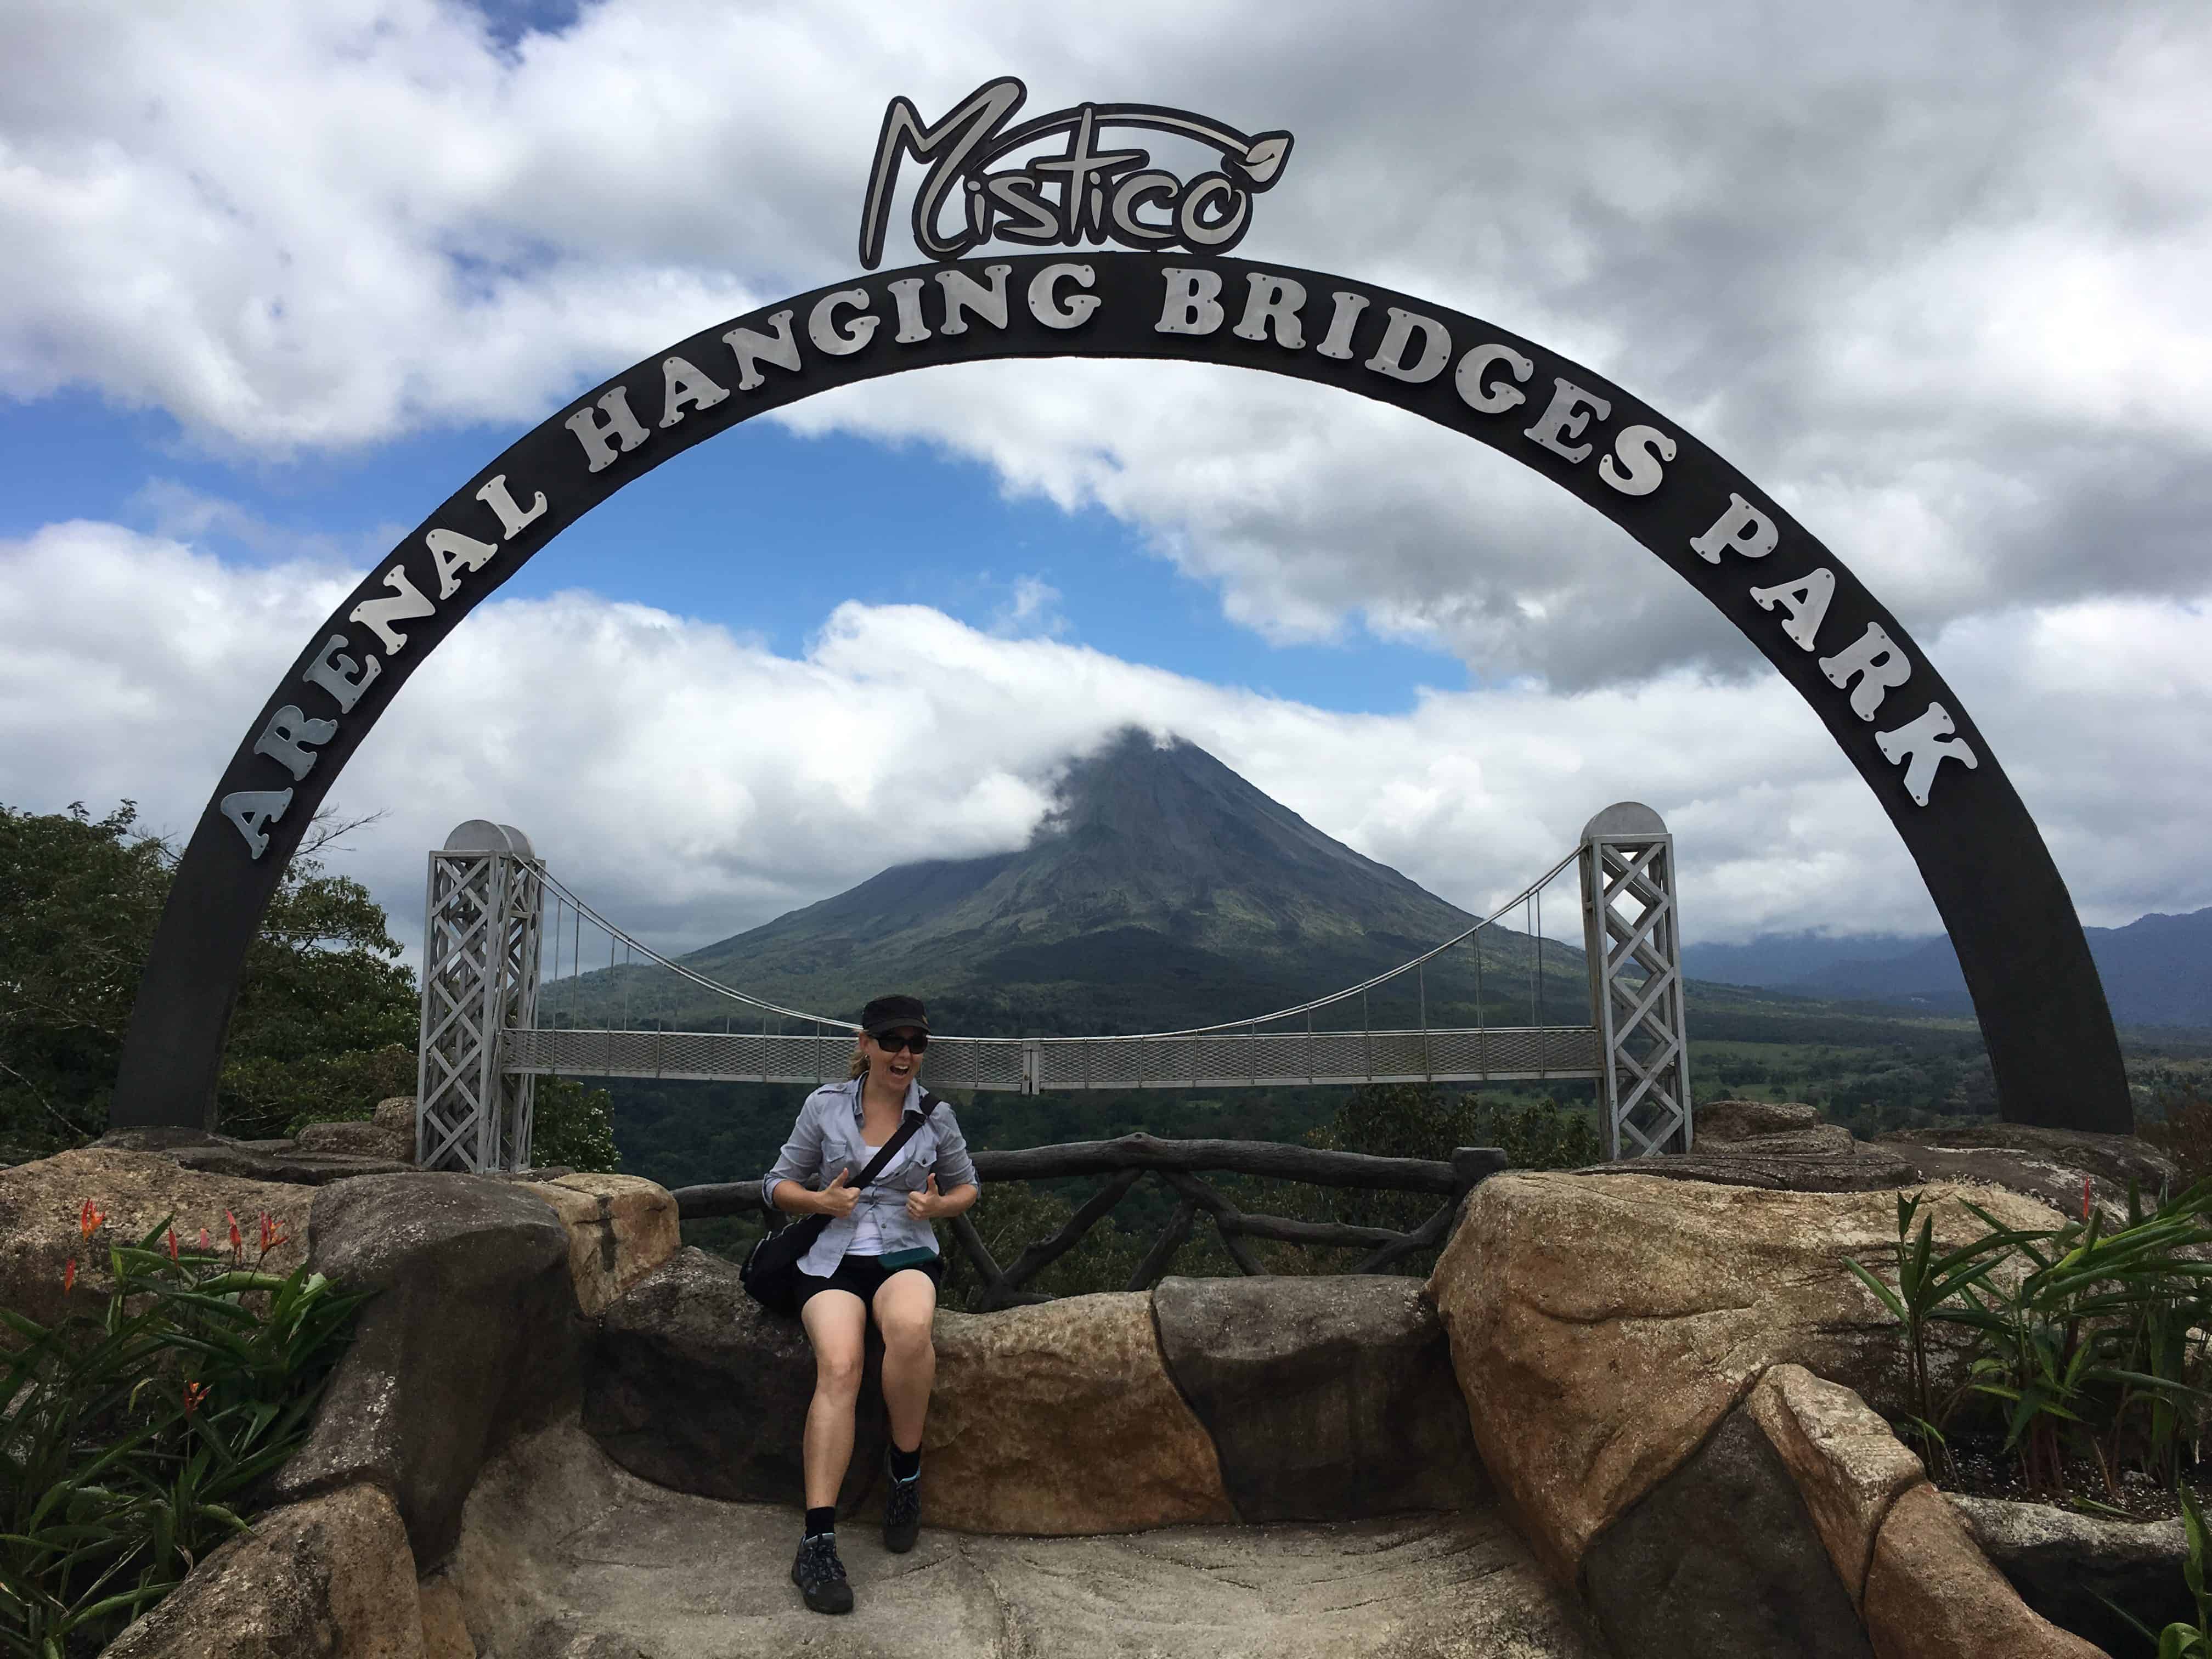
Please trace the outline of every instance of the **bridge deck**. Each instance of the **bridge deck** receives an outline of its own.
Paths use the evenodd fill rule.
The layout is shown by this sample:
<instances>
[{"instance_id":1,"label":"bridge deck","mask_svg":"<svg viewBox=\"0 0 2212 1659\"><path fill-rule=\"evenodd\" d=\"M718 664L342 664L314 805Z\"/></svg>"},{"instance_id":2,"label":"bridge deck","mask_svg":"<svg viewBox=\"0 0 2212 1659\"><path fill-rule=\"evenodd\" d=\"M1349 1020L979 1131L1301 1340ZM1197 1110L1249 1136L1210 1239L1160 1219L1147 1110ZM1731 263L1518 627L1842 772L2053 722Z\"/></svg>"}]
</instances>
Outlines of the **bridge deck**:
<instances>
[{"instance_id":1,"label":"bridge deck","mask_svg":"<svg viewBox=\"0 0 2212 1659\"><path fill-rule=\"evenodd\" d=\"M927 1078L937 1087L1023 1092L1395 1082L1585 1079L1600 1076L1601 1042L1594 1026L1581 1025L1083 1038L939 1038L931 1044ZM852 1037L841 1030L791 1034L514 1028L504 1033L503 1068L507 1073L759 1082L818 1082L844 1077Z\"/></svg>"}]
</instances>

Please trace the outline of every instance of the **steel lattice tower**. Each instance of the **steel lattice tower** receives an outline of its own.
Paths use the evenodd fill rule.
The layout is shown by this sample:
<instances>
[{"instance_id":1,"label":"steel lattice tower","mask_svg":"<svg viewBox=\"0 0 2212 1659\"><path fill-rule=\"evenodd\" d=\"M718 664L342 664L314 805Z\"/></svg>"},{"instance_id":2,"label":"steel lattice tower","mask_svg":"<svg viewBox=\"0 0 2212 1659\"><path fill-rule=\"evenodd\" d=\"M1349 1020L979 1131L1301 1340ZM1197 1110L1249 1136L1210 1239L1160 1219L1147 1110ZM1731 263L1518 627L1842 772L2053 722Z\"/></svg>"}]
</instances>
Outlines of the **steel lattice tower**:
<instances>
[{"instance_id":1,"label":"steel lattice tower","mask_svg":"<svg viewBox=\"0 0 2212 1659\"><path fill-rule=\"evenodd\" d=\"M516 1170L529 1164L535 1077L504 1069L504 1033L534 1023L543 916L542 866L520 830L472 819L459 826L428 859L416 1118L416 1160L419 1167L474 1171Z\"/></svg>"},{"instance_id":2,"label":"steel lattice tower","mask_svg":"<svg viewBox=\"0 0 2212 1659\"><path fill-rule=\"evenodd\" d=\"M1624 801L1601 811L1583 827L1580 862L1591 1001L1601 1049L1600 1096L1608 1158L1690 1151L1694 1133L1686 1029L1673 839L1657 812L1639 803Z\"/></svg>"}]
</instances>

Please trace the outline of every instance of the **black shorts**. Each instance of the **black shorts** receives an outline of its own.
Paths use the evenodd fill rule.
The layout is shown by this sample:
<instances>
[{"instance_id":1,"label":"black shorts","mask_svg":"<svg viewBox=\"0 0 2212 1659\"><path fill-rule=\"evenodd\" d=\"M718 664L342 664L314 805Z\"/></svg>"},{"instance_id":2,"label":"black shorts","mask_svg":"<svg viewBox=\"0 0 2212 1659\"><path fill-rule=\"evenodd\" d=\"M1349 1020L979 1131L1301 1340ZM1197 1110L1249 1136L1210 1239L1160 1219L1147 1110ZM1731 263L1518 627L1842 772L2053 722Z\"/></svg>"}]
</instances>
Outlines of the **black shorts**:
<instances>
[{"instance_id":1,"label":"black shorts","mask_svg":"<svg viewBox=\"0 0 2212 1659\"><path fill-rule=\"evenodd\" d=\"M814 1295L830 1289L848 1291L859 1297L872 1316L873 1295L896 1272L908 1269L886 1270L877 1255L847 1254L830 1277L821 1277L801 1272L798 1273L798 1304L802 1307ZM927 1273L934 1283L941 1285L944 1269L941 1255L912 1266L912 1269Z\"/></svg>"}]
</instances>

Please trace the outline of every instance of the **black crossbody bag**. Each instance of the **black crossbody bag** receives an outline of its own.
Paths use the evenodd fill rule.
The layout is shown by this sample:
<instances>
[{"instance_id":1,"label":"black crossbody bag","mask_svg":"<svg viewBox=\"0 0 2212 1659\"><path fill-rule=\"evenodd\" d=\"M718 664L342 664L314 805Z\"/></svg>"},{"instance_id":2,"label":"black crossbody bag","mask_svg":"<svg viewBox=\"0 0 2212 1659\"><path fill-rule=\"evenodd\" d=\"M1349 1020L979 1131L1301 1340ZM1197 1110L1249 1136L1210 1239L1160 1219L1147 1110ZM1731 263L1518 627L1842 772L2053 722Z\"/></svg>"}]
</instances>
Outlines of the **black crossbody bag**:
<instances>
[{"instance_id":1,"label":"black crossbody bag","mask_svg":"<svg viewBox=\"0 0 2212 1659\"><path fill-rule=\"evenodd\" d=\"M833 1218L816 1212L767 1234L752 1247L741 1267L741 1279L748 1293L769 1311L787 1318L797 1316L799 1264ZM907 1114L900 1127L876 1153L850 1189L857 1191L872 1182L942 1102L926 1091L920 1096L919 1110Z\"/></svg>"}]
</instances>

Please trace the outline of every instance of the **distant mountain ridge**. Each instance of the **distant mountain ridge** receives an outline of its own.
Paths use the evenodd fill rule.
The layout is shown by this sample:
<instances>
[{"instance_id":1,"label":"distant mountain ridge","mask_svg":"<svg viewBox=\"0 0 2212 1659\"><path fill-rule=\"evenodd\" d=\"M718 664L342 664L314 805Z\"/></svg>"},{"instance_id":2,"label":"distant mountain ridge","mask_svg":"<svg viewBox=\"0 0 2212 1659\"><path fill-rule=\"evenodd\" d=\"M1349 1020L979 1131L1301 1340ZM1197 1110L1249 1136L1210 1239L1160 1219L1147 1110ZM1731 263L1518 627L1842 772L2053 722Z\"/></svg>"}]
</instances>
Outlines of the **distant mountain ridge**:
<instances>
[{"instance_id":1,"label":"distant mountain ridge","mask_svg":"<svg viewBox=\"0 0 2212 1659\"><path fill-rule=\"evenodd\" d=\"M1686 971L1706 979L1784 990L1817 999L1889 1001L1942 1013L1969 1013L1972 1006L1954 950L1946 934L1833 939L1808 934L1762 935L1744 945L1692 945L1685 951ZM2119 928L2087 927L2085 932L2116 1021L2121 1024L2212 1027L2212 908L2180 915L2150 913Z\"/></svg>"},{"instance_id":2,"label":"distant mountain ridge","mask_svg":"<svg viewBox=\"0 0 2212 1659\"><path fill-rule=\"evenodd\" d=\"M1066 768L1049 811L1024 848L985 856L905 864L684 957L691 969L775 1002L834 1018L853 1018L868 997L895 987L926 997L939 1029L980 1036L1098 1035L1214 1024L1298 1004L1403 963L1468 927L1472 915L1317 830L1196 745L1130 729ZM1736 1014L1789 1022L1824 1016L1820 1004L1878 1001L1917 1015L1971 1015L1955 958L1943 936L1835 939L1809 934L1765 936L1747 945L1692 945L1684 953L1692 1003L1708 1031L1743 1028ZM1586 968L1579 949L1500 927L1485 931L1480 963L1463 947L1407 980L1323 1015L1323 1026L1437 1024L1577 1023L1589 1017ZM2149 916L2124 928L2088 930L2117 1018L2124 1023L2212 1026L2212 908L2185 917ZM730 1004L657 968L623 967L545 987L540 1003L549 1015L714 1030L732 1017ZM1577 902L1571 874L1553 890L1563 908Z\"/></svg>"}]
</instances>

